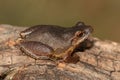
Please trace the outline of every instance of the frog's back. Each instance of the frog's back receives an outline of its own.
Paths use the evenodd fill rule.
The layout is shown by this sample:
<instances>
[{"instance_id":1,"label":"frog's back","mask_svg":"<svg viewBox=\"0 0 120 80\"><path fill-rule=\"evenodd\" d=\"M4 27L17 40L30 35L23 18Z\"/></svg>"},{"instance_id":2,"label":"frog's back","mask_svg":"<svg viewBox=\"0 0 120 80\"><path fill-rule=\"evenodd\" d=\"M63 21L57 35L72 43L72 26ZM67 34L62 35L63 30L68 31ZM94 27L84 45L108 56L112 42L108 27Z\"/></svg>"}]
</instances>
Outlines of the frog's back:
<instances>
[{"instance_id":1,"label":"frog's back","mask_svg":"<svg viewBox=\"0 0 120 80\"><path fill-rule=\"evenodd\" d=\"M82 22L78 23L75 25L76 26L66 28L64 27L52 25L42 25L34 26L28 29L27 29L24 31L22 32L27 32L31 33L27 35L26 36L25 40L30 41L36 41L41 42L50 46L54 48L54 49L61 48L65 48L67 46L71 45L71 40L77 30L78 31L85 30L83 29L88 27L83 24L85 23L80 23Z\"/></svg>"},{"instance_id":2,"label":"frog's back","mask_svg":"<svg viewBox=\"0 0 120 80\"><path fill-rule=\"evenodd\" d=\"M58 26L50 25L37 25L39 26L35 26L31 28L26 30L27 32L31 31L31 33L27 35L26 34L25 40L28 41L36 41L41 42L45 44L47 44L55 49L56 48L61 48L65 46L69 46L67 45L70 44L68 40L67 42L68 39L65 40L65 37L64 39L63 35L65 32L66 28Z\"/></svg>"}]
</instances>

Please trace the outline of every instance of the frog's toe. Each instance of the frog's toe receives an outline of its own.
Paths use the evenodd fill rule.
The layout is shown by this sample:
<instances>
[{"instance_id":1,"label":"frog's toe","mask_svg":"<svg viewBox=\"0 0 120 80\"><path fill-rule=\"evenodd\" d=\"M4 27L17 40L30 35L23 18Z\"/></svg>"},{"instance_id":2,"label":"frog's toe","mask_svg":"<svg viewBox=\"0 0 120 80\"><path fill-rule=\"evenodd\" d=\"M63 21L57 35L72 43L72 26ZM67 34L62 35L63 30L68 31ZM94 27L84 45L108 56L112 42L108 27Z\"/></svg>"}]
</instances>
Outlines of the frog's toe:
<instances>
[{"instance_id":1,"label":"frog's toe","mask_svg":"<svg viewBox=\"0 0 120 80\"><path fill-rule=\"evenodd\" d=\"M79 60L79 56L76 54L72 54L74 55L66 56L63 60L64 62L69 63L77 63Z\"/></svg>"}]
</instances>

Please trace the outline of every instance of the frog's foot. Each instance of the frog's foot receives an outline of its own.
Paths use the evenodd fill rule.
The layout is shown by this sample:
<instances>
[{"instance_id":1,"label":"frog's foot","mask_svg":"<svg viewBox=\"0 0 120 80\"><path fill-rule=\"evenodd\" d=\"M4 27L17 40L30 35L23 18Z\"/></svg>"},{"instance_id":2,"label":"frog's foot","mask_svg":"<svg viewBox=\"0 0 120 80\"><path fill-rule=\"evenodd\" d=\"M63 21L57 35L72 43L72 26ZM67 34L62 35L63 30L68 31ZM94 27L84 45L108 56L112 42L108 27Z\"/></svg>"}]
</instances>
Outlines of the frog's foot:
<instances>
[{"instance_id":1,"label":"frog's foot","mask_svg":"<svg viewBox=\"0 0 120 80\"><path fill-rule=\"evenodd\" d=\"M70 63L77 63L79 60L79 56L76 54L72 54L74 55L68 55L63 58L64 59L59 61L59 62L63 62Z\"/></svg>"}]
</instances>

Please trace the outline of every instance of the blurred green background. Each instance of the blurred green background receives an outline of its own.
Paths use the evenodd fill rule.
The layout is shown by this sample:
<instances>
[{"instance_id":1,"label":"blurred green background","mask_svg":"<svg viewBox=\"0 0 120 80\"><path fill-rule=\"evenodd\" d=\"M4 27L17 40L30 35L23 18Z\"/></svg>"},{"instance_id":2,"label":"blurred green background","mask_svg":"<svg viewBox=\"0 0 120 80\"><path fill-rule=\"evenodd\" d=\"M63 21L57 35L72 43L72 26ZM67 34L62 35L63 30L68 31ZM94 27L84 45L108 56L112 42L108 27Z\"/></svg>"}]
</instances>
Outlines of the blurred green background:
<instances>
[{"instance_id":1,"label":"blurred green background","mask_svg":"<svg viewBox=\"0 0 120 80\"><path fill-rule=\"evenodd\" d=\"M82 21L89 25L93 26L94 30L94 34L93 35L98 37L102 39L107 39L115 41L120 42L120 4L120 0L0 0L0 24L8 24L20 26L31 26L39 24L51 24L63 26L68 27L73 25L78 21Z\"/></svg>"}]
</instances>

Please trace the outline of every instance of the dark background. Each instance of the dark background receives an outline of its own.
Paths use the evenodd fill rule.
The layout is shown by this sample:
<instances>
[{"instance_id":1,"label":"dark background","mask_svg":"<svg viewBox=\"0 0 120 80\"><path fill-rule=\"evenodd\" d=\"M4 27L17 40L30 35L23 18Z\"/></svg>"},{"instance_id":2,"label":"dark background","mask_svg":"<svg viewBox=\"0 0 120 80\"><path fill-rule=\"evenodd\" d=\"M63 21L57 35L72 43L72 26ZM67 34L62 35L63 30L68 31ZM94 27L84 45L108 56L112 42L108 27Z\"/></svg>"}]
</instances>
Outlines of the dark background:
<instances>
[{"instance_id":1,"label":"dark background","mask_svg":"<svg viewBox=\"0 0 120 80\"><path fill-rule=\"evenodd\" d=\"M20 26L31 26L39 24L51 24L58 25L62 26L69 27L73 25L78 21L82 21L89 25L93 26L94 30L94 36L96 36L102 39L107 39L115 41L120 42L120 4L120 0L0 0L0 24L8 24Z\"/></svg>"}]
</instances>

